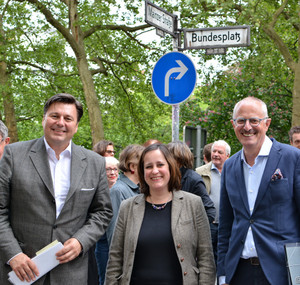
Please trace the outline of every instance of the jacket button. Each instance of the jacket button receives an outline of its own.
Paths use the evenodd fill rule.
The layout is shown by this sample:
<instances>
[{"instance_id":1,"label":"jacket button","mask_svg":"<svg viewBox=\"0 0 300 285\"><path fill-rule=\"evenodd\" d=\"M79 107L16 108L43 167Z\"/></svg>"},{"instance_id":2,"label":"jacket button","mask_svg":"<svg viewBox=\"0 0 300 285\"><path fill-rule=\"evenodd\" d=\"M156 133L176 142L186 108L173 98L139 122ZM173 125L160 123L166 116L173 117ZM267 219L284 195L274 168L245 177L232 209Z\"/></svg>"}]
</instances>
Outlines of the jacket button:
<instances>
[{"instance_id":1,"label":"jacket button","mask_svg":"<svg viewBox=\"0 0 300 285\"><path fill-rule=\"evenodd\" d=\"M53 229L56 229L57 227L57 225L55 225L54 224Z\"/></svg>"},{"instance_id":2,"label":"jacket button","mask_svg":"<svg viewBox=\"0 0 300 285\"><path fill-rule=\"evenodd\" d=\"M253 224L254 222L253 218L252 220L251 218L250 223Z\"/></svg>"},{"instance_id":3,"label":"jacket button","mask_svg":"<svg viewBox=\"0 0 300 285\"><path fill-rule=\"evenodd\" d=\"M179 259L181 260L182 263L184 260L184 258Z\"/></svg>"},{"instance_id":4,"label":"jacket button","mask_svg":"<svg viewBox=\"0 0 300 285\"><path fill-rule=\"evenodd\" d=\"M179 244L178 243L177 248L181 248L181 244Z\"/></svg>"},{"instance_id":5,"label":"jacket button","mask_svg":"<svg viewBox=\"0 0 300 285\"><path fill-rule=\"evenodd\" d=\"M184 272L184 276L188 275L187 274L187 272Z\"/></svg>"}]
</instances>

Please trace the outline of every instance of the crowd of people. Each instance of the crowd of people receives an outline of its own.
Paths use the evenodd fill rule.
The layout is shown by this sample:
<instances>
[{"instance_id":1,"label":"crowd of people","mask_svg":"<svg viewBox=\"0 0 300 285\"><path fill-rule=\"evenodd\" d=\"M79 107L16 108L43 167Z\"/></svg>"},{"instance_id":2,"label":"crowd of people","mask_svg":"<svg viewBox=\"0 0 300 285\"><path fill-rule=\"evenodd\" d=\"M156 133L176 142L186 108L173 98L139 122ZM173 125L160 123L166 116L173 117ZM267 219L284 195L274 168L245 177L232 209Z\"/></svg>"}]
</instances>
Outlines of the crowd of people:
<instances>
[{"instance_id":1,"label":"crowd of people","mask_svg":"<svg viewBox=\"0 0 300 285\"><path fill-rule=\"evenodd\" d=\"M43 126L44 136L34 140L9 144L8 131L4 123L0 122L0 284L9 284L8 273L13 270L21 281L44 285L99 285L202 285L242 285L282 285L289 284L284 245L288 243L300 242L300 126L292 127L289 133L290 145L280 143L266 134L271 123L265 102L253 97L247 97L237 102L234 108L231 121L235 134L242 146L241 150L230 157L231 149L228 143L221 139L206 145L202 150L204 164L194 170L194 155L186 144L178 141L165 144L155 139L150 139L142 145L134 144L124 147L117 160L113 141L102 140L95 144L92 152L71 142L83 113L82 104L70 94L61 93L51 97L44 106ZM44 275L40 275L39 268L32 260L37 251L55 240L62 242L63 248L55 254L59 265Z\"/></svg>"}]
</instances>

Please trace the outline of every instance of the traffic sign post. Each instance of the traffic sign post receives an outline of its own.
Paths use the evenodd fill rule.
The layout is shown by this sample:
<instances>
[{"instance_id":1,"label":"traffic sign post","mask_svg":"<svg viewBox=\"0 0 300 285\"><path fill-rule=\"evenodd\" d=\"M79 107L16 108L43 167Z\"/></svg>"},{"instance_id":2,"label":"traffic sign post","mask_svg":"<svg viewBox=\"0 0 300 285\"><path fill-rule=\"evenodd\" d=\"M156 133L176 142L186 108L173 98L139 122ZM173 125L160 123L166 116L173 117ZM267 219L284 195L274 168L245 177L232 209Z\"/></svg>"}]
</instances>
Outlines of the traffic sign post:
<instances>
[{"instance_id":1,"label":"traffic sign post","mask_svg":"<svg viewBox=\"0 0 300 285\"><path fill-rule=\"evenodd\" d=\"M172 14L147 0L145 0L145 21L152 26L156 27L158 35L164 37L165 33L170 34L173 38L173 52L167 53L159 59L154 68L152 75L152 87L157 97L164 103L172 105L172 141L179 140L179 104L187 99L192 93L196 84L197 73L194 64L187 56L182 53L178 52L178 45L181 46L180 30L184 32L184 50L189 49L206 49L206 54L226 54L227 47L250 46L250 26L221 27L217 28L189 29L177 29L178 21L177 16Z\"/></svg>"}]
</instances>

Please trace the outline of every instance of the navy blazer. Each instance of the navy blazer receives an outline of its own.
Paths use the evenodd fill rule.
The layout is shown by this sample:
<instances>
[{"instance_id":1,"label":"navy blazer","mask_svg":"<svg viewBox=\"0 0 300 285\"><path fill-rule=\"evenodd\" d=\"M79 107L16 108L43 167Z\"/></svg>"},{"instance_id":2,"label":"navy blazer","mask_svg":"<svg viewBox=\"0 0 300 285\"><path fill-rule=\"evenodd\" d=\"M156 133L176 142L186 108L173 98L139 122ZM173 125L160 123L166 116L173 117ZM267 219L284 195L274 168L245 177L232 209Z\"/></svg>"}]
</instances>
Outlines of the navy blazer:
<instances>
[{"instance_id":1,"label":"navy blazer","mask_svg":"<svg viewBox=\"0 0 300 285\"><path fill-rule=\"evenodd\" d=\"M226 161L223 168L221 182L220 215L218 250L218 276L226 276L226 283L230 283L238 264L243 248L249 226L251 226L258 256L264 273L270 284L275 285L283 285L288 284L288 280L284 247L284 243L296 242L300 242L300 150L294 147L280 143L273 139L273 143L261 181L252 215L250 213L244 179L241 155L241 150ZM271 181L271 178L278 167L283 175L282 179Z\"/></svg>"}]
</instances>

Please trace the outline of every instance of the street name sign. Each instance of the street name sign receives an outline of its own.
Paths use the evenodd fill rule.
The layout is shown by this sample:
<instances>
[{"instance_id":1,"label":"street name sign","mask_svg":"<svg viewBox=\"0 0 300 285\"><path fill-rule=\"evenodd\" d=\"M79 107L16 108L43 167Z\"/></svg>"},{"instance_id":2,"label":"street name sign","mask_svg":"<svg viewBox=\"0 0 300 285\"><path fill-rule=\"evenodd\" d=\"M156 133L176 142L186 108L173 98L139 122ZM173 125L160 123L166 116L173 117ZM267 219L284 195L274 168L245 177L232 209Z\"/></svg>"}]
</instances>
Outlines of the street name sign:
<instances>
[{"instance_id":1,"label":"street name sign","mask_svg":"<svg viewBox=\"0 0 300 285\"><path fill-rule=\"evenodd\" d=\"M200 29L184 29L184 49L204 49L211 48L234 47L244 47L250 45L250 26L232 26L230 27L204 28Z\"/></svg>"},{"instance_id":2,"label":"street name sign","mask_svg":"<svg viewBox=\"0 0 300 285\"><path fill-rule=\"evenodd\" d=\"M194 64L190 58L186 55L180 52L175 51L166 54L161 57L157 62L154 67L152 74L152 87L154 92L158 98L163 102L167 104L173 105L178 104L186 100L192 93L195 87L197 78L197 73Z\"/></svg>"},{"instance_id":3,"label":"street name sign","mask_svg":"<svg viewBox=\"0 0 300 285\"><path fill-rule=\"evenodd\" d=\"M175 37L176 36L177 26L177 15L172 14L158 6L146 0L145 3L145 22L157 28L170 34Z\"/></svg>"}]
</instances>

